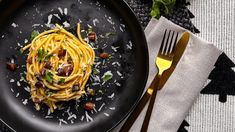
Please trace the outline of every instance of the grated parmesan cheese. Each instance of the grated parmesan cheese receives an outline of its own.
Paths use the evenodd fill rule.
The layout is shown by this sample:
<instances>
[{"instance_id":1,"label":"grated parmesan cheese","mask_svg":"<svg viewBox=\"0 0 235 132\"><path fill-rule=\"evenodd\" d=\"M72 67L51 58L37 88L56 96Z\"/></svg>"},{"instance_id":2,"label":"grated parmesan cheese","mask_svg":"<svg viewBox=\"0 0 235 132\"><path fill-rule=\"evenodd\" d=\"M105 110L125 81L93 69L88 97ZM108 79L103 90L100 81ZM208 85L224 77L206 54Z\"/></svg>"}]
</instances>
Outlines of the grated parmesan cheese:
<instances>
[{"instance_id":1,"label":"grated parmesan cheese","mask_svg":"<svg viewBox=\"0 0 235 132\"><path fill-rule=\"evenodd\" d=\"M14 79L10 79L11 84L12 83L16 81Z\"/></svg>"},{"instance_id":2,"label":"grated parmesan cheese","mask_svg":"<svg viewBox=\"0 0 235 132\"><path fill-rule=\"evenodd\" d=\"M102 97L98 97L97 96L96 101L98 101L102 100Z\"/></svg>"},{"instance_id":3,"label":"grated parmesan cheese","mask_svg":"<svg viewBox=\"0 0 235 132\"><path fill-rule=\"evenodd\" d=\"M122 85L120 83L116 82L115 84L120 87Z\"/></svg>"},{"instance_id":4,"label":"grated parmesan cheese","mask_svg":"<svg viewBox=\"0 0 235 132\"><path fill-rule=\"evenodd\" d=\"M26 99L22 102L24 105L28 104L28 99Z\"/></svg>"},{"instance_id":5,"label":"grated parmesan cheese","mask_svg":"<svg viewBox=\"0 0 235 132\"><path fill-rule=\"evenodd\" d=\"M115 65L120 66L122 65L118 62L113 62L112 65Z\"/></svg>"},{"instance_id":6,"label":"grated parmesan cheese","mask_svg":"<svg viewBox=\"0 0 235 132\"><path fill-rule=\"evenodd\" d=\"M111 110L115 110L117 108L113 107L108 108Z\"/></svg>"},{"instance_id":7,"label":"grated parmesan cheese","mask_svg":"<svg viewBox=\"0 0 235 132\"><path fill-rule=\"evenodd\" d=\"M14 89L12 88L11 89L11 90L14 94Z\"/></svg>"},{"instance_id":8,"label":"grated parmesan cheese","mask_svg":"<svg viewBox=\"0 0 235 132\"><path fill-rule=\"evenodd\" d=\"M104 113L105 116L109 117L110 115L108 113Z\"/></svg>"},{"instance_id":9,"label":"grated parmesan cheese","mask_svg":"<svg viewBox=\"0 0 235 132\"><path fill-rule=\"evenodd\" d=\"M105 105L105 103L102 103L102 104L98 110L99 111L103 110L102 109Z\"/></svg>"},{"instance_id":10,"label":"grated parmesan cheese","mask_svg":"<svg viewBox=\"0 0 235 132\"><path fill-rule=\"evenodd\" d=\"M71 120L72 118L77 119L77 116L74 114L73 114L69 116L67 120Z\"/></svg>"},{"instance_id":11,"label":"grated parmesan cheese","mask_svg":"<svg viewBox=\"0 0 235 132\"><path fill-rule=\"evenodd\" d=\"M68 124L65 120L61 119L59 119L59 126L63 125L62 124L62 123L67 124Z\"/></svg>"},{"instance_id":12,"label":"grated parmesan cheese","mask_svg":"<svg viewBox=\"0 0 235 132\"><path fill-rule=\"evenodd\" d=\"M122 75L118 70L117 73L119 76L123 76Z\"/></svg>"},{"instance_id":13,"label":"grated parmesan cheese","mask_svg":"<svg viewBox=\"0 0 235 132\"><path fill-rule=\"evenodd\" d=\"M50 109L48 109L47 114L48 115L52 114L51 113Z\"/></svg>"},{"instance_id":14,"label":"grated parmesan cheese","mask_svg":"<svg viewBox=\"0 0 235 132\"><path fill-rule=\"evenodd\" d=\"M113 93L109 96L107 97L111 99L114 98L115 94Z\"/></svg>"},{"instance_id":15,"label":"grated parmesan cheese","mask_svg":"<svg viewBox=\"0 0 235 132\"><path fill-rule=\"evenodd\" d=\"M64 27L66 28L70 27L70 24L66 21L64 22L63 23Z\"/></svg>"},{"instance_id":16,"label":"grated parmesan cheese","mask_svg":"<svg viewBox=\"0 0 235 132\"><path fill-rule=\"evenodd\" d=\"M26 39L25 38L24 43L28 43L28 39Z\"/></svg>"},{"instance_id":17,"label":"grated parmesan cheese","mask_svg":"<svg viewBox=\"0 0 235 132\"><path fill-rule=\"evenodd\" d=\"M19 43L16 44L20 47L24 47Z\"/></svg>"},{"instance_id":18,"label":"grated parmesan cheese","mask_svg":"<svg viewBox=\"0 0 235 132\"><path fill-rule=\"evenodd\" d=\"M24 91L30 92L30 88L27 86L23 88L26 90Z\"/></svg>"},{"instance_id":19,"label":"grated parmesan cheese","mask_svg":"<svg viewBox=\"0 0 235 132\"><path fill-rule=\"evenodd\" d=\"M111 47L114 52L117 52L117 49L120 47L116 47L112 46Z\"/></svg>"},{"instance_id":20,"label":"grated parmesan cheese","mask_svg":"<svg viewBox=\"0 0 235 132\"><path fill-rule=\"evenodd\" d=\"M87 122L92 121L93 121L93 118L90 116L89 115L87 111L85 111L85 114Z\"/></svg>"},{"instance_id":21,"label":"grated parmesan cheese","mask_svg":"<svg viewBox=\"0 0 235 132\"><path fill-rule=\"evenodd\" d=\"M132 43L130 40L128 45L127 43L127 49L132 49L133 44Z\"/></svg>"},{"instance_id":22,"label":"grated parmesan cheese","mask_svg":"<svg viewBox=\"0 0 235 132\"><path fill-rule=\"evenodd\" d=\"M121 32L124 32L124 28L123 30L121 26L119 28Z\"/></svg>"},{"instance_id":23,"label":"grated parmesan cheese","mask_svg":"<svg viewBox=\"0 0 235 132\"><path fill-rule=\"evenodd\" d=\"M84 120L84 116L83 115L80 119L82 122Z\"/></svg>"},{"instance_id":24,"label":"grated parmesan cheese","mask_svg":"<svg viewBox=\"0 0 235 132\"><path fill-rule=\"evenodd\" d=\"M36 27L40 26L40 24L33 24L32 27Z\"/></svg>"},{"instance_id":25,"label":"grated parmesan cheese","mask_svg":"<svg viewBox=\"0 0 235 132\"><path fill-rule=\"evenodd\" d=\"M19 81L17 81L17 86L20 87L21 85Z\"/></svg>"},{"instance_id":26,"label":"grated parmesan cheese","mask_svg":"<svg viewBox=\"0 0 235 132\"><path fill-rule=\"evenodd\" d=\"M114 25L115 24L110 16L107 20L110 24Z\"/></svg>"},{"instance_id":27,"label":"grated parmesan cheese","mask_svg":"<svg viewBox=\"0 0 235 132\"><path fill-rule=\"evenodd\" d=\"M66 8L64 8L64 14L67 15L68 13L68 9Z\"/></svg>"},{"instance_id":28,"label":"grated parmesan cheese","mask_svg":"<svg viewBox=\"0 0 235 132\"><path fill-rule=\"evenodd\" d=\"M45 116L46 119L52 119L54 117L52 116Z\"/></svg>"},{"instance_id":29,"label":"grated parmesan cheese","mask_svg":"<svg viewBox=\"0 0 235 132\"><path fill-rule=\"evenodd\" d=\"M95 109L94 107L94 111L97 113L96 107Z\"/></svg>"},{"instance_id":30,"label":"grated parmesan cheese","mask_svg":"<svg viewBox=\"0 0 235 132\"><path fill-rule=\"evenodd\" d=\"M96 17L93 21L93 24L95 27L98 22L99 24L99 21Z\"/></svg>"},{"instance_id":31,"label":"grated parmesan cheese","mask_svg":"<svg viewBox=\"0 0 235 132\"><path fill-rule=\"evenodd\" d=\"M59 7L58 9L61 14L62 16L63 14L63 10Z\"/></svg>"},{"instance_id":32,"label":"grated parmesan cheese","mask_svg":"<svg viewBox=\"0 0 235 132\"><path fill-rule=\"evenodd\" d=\"M61 17L57 14L53 14L54 16L61 20Z\"/></svg>"},{"instance_id":33,"label":"grated parmesan cheese","mask_svg":"<svg viewBox=\"0 0 235 132\"><path fill-rule=\"evenodd\" d=\"M13 22L11 25L11 26L15 28L19 26Z\"/></svg>"}]
</instances>

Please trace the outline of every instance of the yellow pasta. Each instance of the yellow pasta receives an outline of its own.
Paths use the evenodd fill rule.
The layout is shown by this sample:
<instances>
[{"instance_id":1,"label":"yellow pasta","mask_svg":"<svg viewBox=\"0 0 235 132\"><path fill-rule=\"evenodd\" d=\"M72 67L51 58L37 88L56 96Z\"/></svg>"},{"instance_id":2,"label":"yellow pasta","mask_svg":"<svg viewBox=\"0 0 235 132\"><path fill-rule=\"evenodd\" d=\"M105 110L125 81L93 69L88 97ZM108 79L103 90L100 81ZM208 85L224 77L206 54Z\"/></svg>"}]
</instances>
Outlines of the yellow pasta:
<instances>
[{"instance_id":1,"label":"yellow pasta","mask_svg":"<svg viewBox=\"0 0 235 132\"><path fill-rule=\"evenodd\" d=\"M80 32L80 23L77 26L77 32L78 38L73 35L60 26L56 24L56 28L42 33L35 37L29 45L25 46L22 50L29 50L27 61L27 73L26 78L31 88L31 95L32 99L35 104L37 110L40 110L40 106L43 102L50 107L51 113L57 108L56 103L62 101L76 100L80 98L85 92L84 88L87 82L92 71L92 67L94 63L95 53L91 46L82 39Z\"/></svg>"}]
</instances>

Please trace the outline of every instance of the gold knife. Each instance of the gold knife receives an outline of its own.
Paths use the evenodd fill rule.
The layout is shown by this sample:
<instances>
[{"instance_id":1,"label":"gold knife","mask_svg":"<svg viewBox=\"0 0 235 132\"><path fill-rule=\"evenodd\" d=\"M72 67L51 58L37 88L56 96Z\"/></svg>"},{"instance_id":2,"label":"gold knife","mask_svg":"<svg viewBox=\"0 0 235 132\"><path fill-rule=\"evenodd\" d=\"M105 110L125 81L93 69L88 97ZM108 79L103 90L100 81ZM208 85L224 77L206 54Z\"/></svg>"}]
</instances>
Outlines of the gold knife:
<instances>
[{"instance_id":1,"label":"gold knife","mask_svg":"<svg viewBox=\"0 0 235 132\"><path fill-rule=\"evenodd\" d=\"M190 33L188 32L184 32L177 44L176 49L175 55L173 59L172 66L171 68L164 72L161 79L159 83L159 89L161 89L164 85L170 76L173 72L177 65L185 50L187 46L188 42L190 38ZM138 103L135 108L129 116L124 124L121 129L120 132L128 132L139 115L147 103L151 96L153 91L153 87L150 87L145 93L141 99ZM155 82L154 79L153 80L150 86L153 86ZM156 75L157 77L157 74Z\"/></svg>"}]
</instances>

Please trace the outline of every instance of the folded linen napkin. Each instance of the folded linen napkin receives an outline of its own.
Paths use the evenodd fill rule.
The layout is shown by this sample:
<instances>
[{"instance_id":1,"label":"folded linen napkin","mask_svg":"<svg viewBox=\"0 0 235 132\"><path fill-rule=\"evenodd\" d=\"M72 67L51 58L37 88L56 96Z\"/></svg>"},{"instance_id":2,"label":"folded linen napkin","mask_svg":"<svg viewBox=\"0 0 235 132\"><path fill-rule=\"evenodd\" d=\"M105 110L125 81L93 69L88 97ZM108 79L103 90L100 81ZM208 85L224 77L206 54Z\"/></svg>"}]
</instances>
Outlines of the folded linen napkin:
<instances>
[{"instance_id":1,"label":"folded linen napkin","mask_svg":"<svg viewBox=\"0 0 235 132\"><path fill-rule=\"evenodd\" d=\"M222 52L213 45L212 43L205 41L191 33L190 34L190 39L185 51L182 57L174 71L162 89L157 94L156 100L154 106L153 111L148 129L149 132L176 132L182 122L186 117L191 107L198 96L204 85L210 73L213 69L216 61L219 56ZM146 91L154 77L157 72L157 69L155 65L155 61L164 33L165 29L169 29L182 33L187 30L175 24L163 17L158 20L153 18L149 23L145 30L148 45L149 55L149 65L150 67L148 81L146 85ZM147 105L135 122L130 131L136 132L140 131L147 109Z\"/></svg>"}]
</instances>

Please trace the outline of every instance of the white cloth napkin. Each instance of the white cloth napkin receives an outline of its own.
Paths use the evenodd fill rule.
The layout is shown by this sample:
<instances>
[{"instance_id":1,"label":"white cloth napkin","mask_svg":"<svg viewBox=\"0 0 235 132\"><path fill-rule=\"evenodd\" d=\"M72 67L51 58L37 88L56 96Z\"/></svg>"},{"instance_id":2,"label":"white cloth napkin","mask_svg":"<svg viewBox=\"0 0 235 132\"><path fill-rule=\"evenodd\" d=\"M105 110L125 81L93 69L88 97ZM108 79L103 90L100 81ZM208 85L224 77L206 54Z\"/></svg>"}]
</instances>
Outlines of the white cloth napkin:
<instances>
[{"instance_id":1,"label":"white cloth napkin","mask_svg":"<svg viewBox=\"0 0 235 132\"><path fill-rule=\"evenodd\" d=\"M162 90L158 91L151 118L150 123L148 129L149 132L176 132L182 122L186 117L191 107L198 96L204 85L211 71L213 70L215 62L221 53L221 51L215 47L212 43L205 41L191 33L189 42L183 55L173 73L168 80ZM148 45L149 55L149 64L150 68L148 81L146 86L146 90L157 72L157 69L154 63L164 34L165 29L170 29L182 33L187 30L171 22L162 16L159 20L153 18L148 25L145 30ZM147 105L132 127L130 131L135 132L140 131L147 108Z\"/></svg>"}]
</instances>

